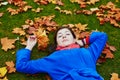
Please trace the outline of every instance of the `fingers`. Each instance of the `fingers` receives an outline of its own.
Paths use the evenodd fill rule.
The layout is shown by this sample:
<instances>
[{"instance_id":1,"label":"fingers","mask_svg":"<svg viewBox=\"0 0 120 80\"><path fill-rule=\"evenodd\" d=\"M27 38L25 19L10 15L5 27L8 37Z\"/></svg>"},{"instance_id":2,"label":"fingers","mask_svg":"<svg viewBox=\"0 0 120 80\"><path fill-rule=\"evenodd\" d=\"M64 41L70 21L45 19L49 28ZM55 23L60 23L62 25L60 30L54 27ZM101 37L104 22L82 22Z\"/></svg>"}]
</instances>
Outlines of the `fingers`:
<instances>
[{"instance_id":1,"label":"fingers","mask_svg":"<svg viewBox=\"0 0 120 80\"><path fill-rule=\"evenodd\" d=\"M34 35L30 36L28 39L31 41L33 41L37 39L38 38Z\"/></svg>"}]
</instances>

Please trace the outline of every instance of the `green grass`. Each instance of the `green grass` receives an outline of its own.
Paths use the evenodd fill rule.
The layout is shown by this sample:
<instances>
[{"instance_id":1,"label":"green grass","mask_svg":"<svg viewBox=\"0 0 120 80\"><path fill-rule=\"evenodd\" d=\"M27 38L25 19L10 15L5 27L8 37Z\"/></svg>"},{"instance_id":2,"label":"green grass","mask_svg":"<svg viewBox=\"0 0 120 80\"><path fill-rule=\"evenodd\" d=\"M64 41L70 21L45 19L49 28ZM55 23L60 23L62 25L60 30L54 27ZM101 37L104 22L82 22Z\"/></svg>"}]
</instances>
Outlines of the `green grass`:
<instances>
[{"instance_id":1,"label":"green grass","mask_svg":"<svg viewBox=\"0 0 120 80\"><path fill-rule=\"evenodd\" d=\"M38 5L31 0L24 0L28 2L28 5L34 6L32 7L35 8L39 7L44 8L42 12L38 13L33 12L30 10L26 12L21 13L16 15L11 16L10 13L8 13L6 9L9 7L16 7L13 5L1 6L0 8L0 12L4 12L4 15L0 18L0 22L2 22L2 24L0 24L0 38L6 37L11 38L15 38L20 36L12 33L12 29L16 27L22 27L20 26L26 23L24 21L27 19L32 19L32 20L36 17L51 15L56 15L56 17L54 19L59 25L68 24L70 23L73 24L77 23L88 24L88 26L89 30L93 30L98 29L99 31L103 31L107 33L108 35L108 40L109 44L114 46L118 49L116 50L118 51L114 52L114 59L107 59L107 61L101 65L96 67L98 71L105 79L106 80L110 80L110 75L112 72L116 72L116 73L120 74L120 39L119 41L120 35L120 29L118 28L116 28L112 25L108 23L103 24L105 25L100 25L98 20L96 16L94 14L92 15L77 14L78 15L69 15L63 14L58 11L54 10L54 9L56 5L52 4L45 5ZM6 52L1 49L2 46L0 44L0 67L1 67L5 66L5 62L13 60L15 63L16 58L14 53L13 55L12 52L16 51L21 48L26 47L21 45L20 44L17 40L16 44L16 48L13 50L9 50ZM11 80L45 80L44 75L45 74L41 74L38 76L26 76L26 74L15 72L17 73L7 74L8 79ZM81 9L77 3L73 3L73 4L68 0L61 0L64 2L64 6L60 6L61 9L71 10L72 11L75 9ZM36 59L47 55L47 51L38 51L35 47L31 56L32 56L32 59ZM100 6L101 4L105 4L110 1L114 2L117 6L118 7L120 7L120 2L118 3L115 2L115 0L100 0L100 2L99 2L94 5L88 5L86 9L90 9L91 8ZM52 32L49 36L51 40L51 43L53 40L53 34Z\"/></svg>"}]
</instances>

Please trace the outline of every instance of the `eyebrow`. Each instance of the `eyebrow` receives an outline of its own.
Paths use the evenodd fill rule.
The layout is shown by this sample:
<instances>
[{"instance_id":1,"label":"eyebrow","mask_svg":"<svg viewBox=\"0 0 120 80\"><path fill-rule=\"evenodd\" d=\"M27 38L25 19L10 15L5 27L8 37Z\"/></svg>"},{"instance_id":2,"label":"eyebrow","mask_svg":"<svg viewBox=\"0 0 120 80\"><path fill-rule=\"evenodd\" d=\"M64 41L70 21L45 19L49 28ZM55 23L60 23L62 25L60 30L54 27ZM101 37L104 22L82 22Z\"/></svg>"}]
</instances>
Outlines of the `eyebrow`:
<instances>
[{"instance_id":1,"label":"eyebrow","mask_svg":"<svg viewBox=\"0 0 120 80\"><path fill-rule=\"evenodd\" d=\"M57 34L63 34L61 32ZM66 31L64 32L68 32L70 31Z\"/></svg>"}]
</instances>

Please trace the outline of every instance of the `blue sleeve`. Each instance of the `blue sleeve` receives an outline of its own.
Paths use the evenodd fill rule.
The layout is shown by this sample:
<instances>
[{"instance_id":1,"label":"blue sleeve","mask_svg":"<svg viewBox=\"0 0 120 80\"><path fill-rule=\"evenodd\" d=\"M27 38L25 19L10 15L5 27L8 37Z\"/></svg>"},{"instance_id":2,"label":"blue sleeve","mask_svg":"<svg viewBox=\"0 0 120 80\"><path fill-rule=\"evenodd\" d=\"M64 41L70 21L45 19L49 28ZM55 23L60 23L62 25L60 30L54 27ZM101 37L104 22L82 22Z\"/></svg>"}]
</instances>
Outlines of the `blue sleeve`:
<instances>
[{"instance_id":1,"label":"blue sleeve","mask_svg":"<svg viewBox=\"0 0 120 80\"><path fill-rule=\"evenodd\" d=\"M44 72L49 68L47 66L50 64L47 64L47 62L44 58L35 60L30 60L30 57L31 51L27 49L20 49L22 50L18 50L16 56L16 70L19 72L27 73L32 74Z\"/></svg>"},{"instance_id":2,"label":"blue sleeve","mask_svg":"<svg viewBox=\"0 0 120 80\"><path fill-rule=\"evenodd\" d=\"M107 34L103 32L92 32L92 34L90 36L90 42L89 40L90 45L89 45L88 49L92 55L95 60L95 62L96 62L102 52L102 51L104 48L107 41Z\"/></svg>"}]
</instances>

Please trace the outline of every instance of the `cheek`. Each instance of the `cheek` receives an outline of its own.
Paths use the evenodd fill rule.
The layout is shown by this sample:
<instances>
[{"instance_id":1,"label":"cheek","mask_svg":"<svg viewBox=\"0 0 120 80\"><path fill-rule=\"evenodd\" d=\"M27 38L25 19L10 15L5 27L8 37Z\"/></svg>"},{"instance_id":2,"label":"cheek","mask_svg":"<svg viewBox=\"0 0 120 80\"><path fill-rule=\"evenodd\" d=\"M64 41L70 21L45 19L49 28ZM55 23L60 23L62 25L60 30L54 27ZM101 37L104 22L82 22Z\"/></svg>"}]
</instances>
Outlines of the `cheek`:
<instances>
[{"instance_id":1,"label":"cheek","mask_svg":"<svg viewBox=\"0 0 120 80\"><path fill-rule=\"evenodd\" d=\"M62 43L62 39L61 38L57 38L56 40L58 45Z\"/></svg>"}]
</instances>

